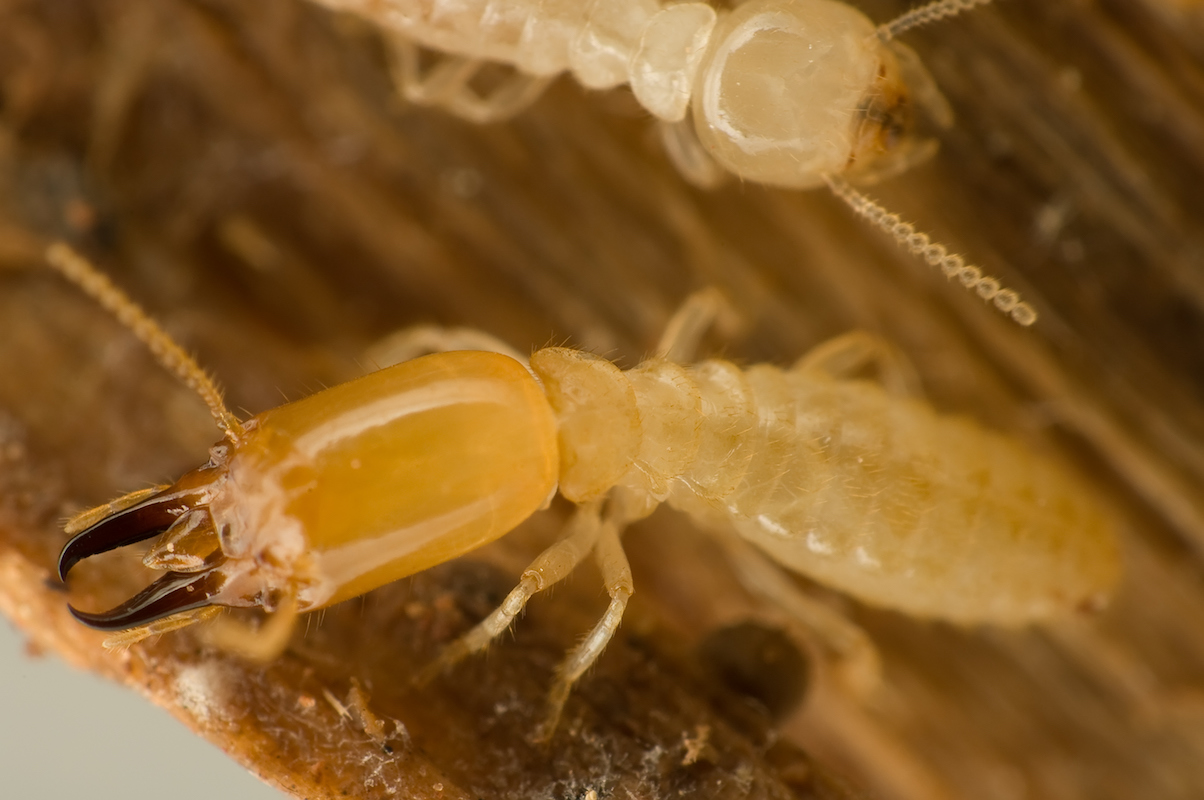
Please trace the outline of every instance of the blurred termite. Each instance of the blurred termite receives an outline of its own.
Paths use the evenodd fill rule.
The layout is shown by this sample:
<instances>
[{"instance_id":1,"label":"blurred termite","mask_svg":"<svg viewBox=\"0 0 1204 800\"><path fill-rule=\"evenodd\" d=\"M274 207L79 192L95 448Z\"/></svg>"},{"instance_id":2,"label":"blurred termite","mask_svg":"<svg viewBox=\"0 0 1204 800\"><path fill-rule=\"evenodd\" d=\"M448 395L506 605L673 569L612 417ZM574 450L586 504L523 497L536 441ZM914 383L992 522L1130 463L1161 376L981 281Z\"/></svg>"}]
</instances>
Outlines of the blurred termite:
<instances>
[{"instance_id":1,"label":"blurred termite","mask_svg":"<svg viewBox=\"0 0 1204 800\"><path fill-rule=\"evenodd\" d=\"M714 186L726 173L747 180L796 190L827 186L852 209L908 250L1027 327L1036 321L1036 310L1016 294L852 187L849 182L870 183L902 172L934 154L937 142L927 133L953 123L950 108L915 52L895 40L904 31L985 4L991 0L935 0L878 27L851 5L833 0L746 0L727 12L705 3L645 0L315 0L326 6L359 14L385 30L401 94L413 102L434 105L477 123L505 119L531 104L556 75L567 71L588 88L605 89L628 83L640 104L658 119L666 152L684 175L699 186ZM513 74L484 97L471 86L478 71L489 62L513 66ZM445 54L432 69L421 69L418 45Z\"/></svg>"},{"instance_id":2,"label":"blurred termite","mask_svg":"<svg viewBox=\"0 0 1204 800\"><path fill-rule=\"evenodd\" d=\"M1073 475L1015 442L963 418L941 416L911 394L908 368L887 344L864 333L847 334L818 347L788 370L762 364L745 369L718 359L683 365L722 302L714 290L693 296L671 322L654 357L627 371L590 353L555 346L535 351L527 364L500 351L456 350L466 338L480 345L484 333L419 331L414 349L440 349L241 421L226 408L214 383L166 333L104 276L65 245L53 246L47 260L145 342L161 363L201 396L224 434L205 464L172 484L134 492L72 518L57 569L63 579L80 559L159 536L143 563L165 573L132 598L106 613L72 612L89 626L118 633L109 643L119 645L214 617L222 607L258 607L276 614L259 629L223 617L208 629L216 644L250 657L271 658L285 647L297 614L320 609L459 556L504 535L547 504L556 491L579 506L563 537L535 559L506 600L417 677L426 681L503 633L533 595L560 581L592 553L611 599L604 616L558 669L540 737L550 737L573 684L598 657L616 631L634 587L619 534L664 502L708 525L733 529L781 565L879 607L964 624L1023 625L1096 604L1118 579L1119 559L1110 519ZM879 383L848 377L869 365L879 369Z\"/></svg>"}]
</instances>

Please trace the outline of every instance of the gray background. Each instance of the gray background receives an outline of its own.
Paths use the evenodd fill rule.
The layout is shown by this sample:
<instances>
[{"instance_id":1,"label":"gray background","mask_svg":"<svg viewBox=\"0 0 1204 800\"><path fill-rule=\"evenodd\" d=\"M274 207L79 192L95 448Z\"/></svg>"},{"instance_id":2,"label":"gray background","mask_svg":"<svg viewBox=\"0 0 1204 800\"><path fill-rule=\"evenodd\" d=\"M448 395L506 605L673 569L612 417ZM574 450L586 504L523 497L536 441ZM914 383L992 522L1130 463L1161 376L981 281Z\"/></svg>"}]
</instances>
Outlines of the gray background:
<instances>
[{"instance_id":1,"label":"gray background","mask_svg":"<svg viewBox=\"0 0 1204 800\"><path fill-rule=\"evenodd\" d=\"M279 800L284 796L261 782L167 714L134 693L89 674L74 670L52 655L31 658L25 651L25 637L6 620L0 623L0 774L3 778L4 796L16 800L54 800L84 797L100 800L111 796L127 800Z\"/></svg>"}]
</instances>

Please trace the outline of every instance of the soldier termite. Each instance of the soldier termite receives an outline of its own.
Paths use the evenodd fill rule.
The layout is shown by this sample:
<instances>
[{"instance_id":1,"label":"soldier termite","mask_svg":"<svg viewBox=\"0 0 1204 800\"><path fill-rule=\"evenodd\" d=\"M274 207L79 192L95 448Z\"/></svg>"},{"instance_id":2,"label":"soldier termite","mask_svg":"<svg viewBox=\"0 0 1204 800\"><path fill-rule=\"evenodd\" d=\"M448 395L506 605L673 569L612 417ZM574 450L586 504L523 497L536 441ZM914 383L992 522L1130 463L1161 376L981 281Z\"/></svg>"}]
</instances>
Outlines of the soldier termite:
<instances>
[{"instance_id":1,"label":"soldier termite","mask_svg":"<svg viewBox=\"0 0 1204 800\"><path fill-rule=\"evenodd\" d=\"M564 536L534 560L506 600L418 677L424 680L484 647L509 626L531 597L562 579L592 553L612 600L602 619L560 666L539 737L550 737L571 688L614 635L634 588L619 534L663 501L707 524L731 527L782 565L867 602L917 616L968 624L1018 625L1094 603L1118 579L1119 559L1110 521L1074 476L1011 440L962 418L942 416L908 393L892 349L864 333L847 334L815 349L789 370L763 364L744 369L720 360L681 364L718 306L714 292L694 296L670 323L656 356L625 372L603 358L559 346L537 350L526 364L502 352L454 350L461 336L446 335L443 352L415 358L241 421L227 409L211 379L139 307L66 245L49 250L48 263L109 310L205 401L224 434L205 464L170 485L137 491L74 517L58 566L63 579L80 559L159 536L143 562L165 574L129 600L106 613L72 612L87 625L115 632L118 645L215 617L223 607L259 607L276 613L258 630L221 618L210 630L215 642L249 656L269 658L285 647L295 616L351 598L496 540L546 504L556 490L579 507ZM883 383L848 379L848 371L875 362Z\"/></svg>"},{"instance_id":2,"label":"soldier termite","mask_svg":"<svg viewBox=\"0 0 1204 800\"><path fill-rule=\"evenodd\" d=\"M935 0L878 27L851 5L833 0L746 0L731 11L720 11L705 2L663 3L652 0L319 0L323 5L360 14L383 28L395 55L397 81L404 96L478 122L506 118L532 102L555 75L568 71L586 87L604 89L627 83L642 106L659 120L666 151L685 176L702 185L713 185L723 173L784 188L807 189L826 185L864 219L892 236L903 247L990 302L1021 325L1032 325L1037 312L1008 289L855 189L849 182L869 183L903 171L934 153L935 143L923 130L951 125L951 110L917 56L895 38L904 31L985 4L991 0ZM475 74L487 61L512 65L516 73L485 98L470 86ZM417 45L446 54L436 66L424 73L419 67Z\"/></svg>"}]
</instances>

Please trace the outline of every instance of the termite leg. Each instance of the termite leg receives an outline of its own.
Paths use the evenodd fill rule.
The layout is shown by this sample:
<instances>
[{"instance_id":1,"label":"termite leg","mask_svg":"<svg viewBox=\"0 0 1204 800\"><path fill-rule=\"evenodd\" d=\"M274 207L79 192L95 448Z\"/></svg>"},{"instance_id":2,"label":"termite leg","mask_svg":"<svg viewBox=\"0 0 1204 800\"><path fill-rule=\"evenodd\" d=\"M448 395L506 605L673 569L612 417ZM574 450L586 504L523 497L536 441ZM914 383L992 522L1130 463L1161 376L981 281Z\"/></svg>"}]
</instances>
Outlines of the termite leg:
<instances>
[{"instance_id":1,"label":"termite leg","mask_svg":"<svg viewBox=\"0 0 1204 800\"><path fill-rule=\"evenodd\" d=\"M442 57L434 67L424 73L420 66L420 52L418 46L411 41L399 36L390 36L387 41L391 53L394 81L403 97L418 105L438 105L444 103L447 97L469 81L480 66L481 61L452 56Z\"/></svg>"},{"instance_id":2,"label":"termite leg","mask_svg":"<svg viewBox=\"0 0 1204 800\"><path fill-rule=\"evenodd\" d=\"M655 351L657 356L676 363L688 363L695 360L702 336L723 316L735 317L735 312L720 291L713 287L692 293L669 320Z\"/></svg>"},{"instance_id":3,"label":"termite leg","mask_svg":"<svg viewBox=\"0 0 1204 800\"><path fill-rule=\"evenodd\" d=\"M299 614L296 599L287 595L272 613L268 614L263 624L257 626L225 616L218 617L201 631L206 644L253 662L265 663L273 660L283 653L289 642Z\"/></svg>"},{"instance_id":4,"label":"termite leg","mask_svg":"<svg viewBox=\"0 0 1204 800\"><path fill-rule=\"evenodd\" d=\"M678 122L661 121L658 126L662 145L669 159L684 179L693 185L703 189L715 189L728 179L729 173L716 162L709 154L698 138L692 119L688 117Z\"/></svg>"},{"instance_id":5,"label":"termite leg","mask_svg":"<svg viewBox=\"0 0 1204 800\"><path fill-rule=\"evenodd\" d=\"M459 56L441 56L437 64L424 73L420 67L418 46L398 35L388 41L393 57L393 76L401 94L415 104L438 106L473 123L482 124L504 120L517 114L536 100L552 80L552 76L535 76L516 71L484 97L472 90L470 83L484 62Z\"/></svg>"},{"instance_id":6,"label":"termite leg","mask_svg":"<svg viewBox=\"0 0 1204 800\"><path fill-rule=\"evenodd\" d=\"M791 370L797 373L820 374L828 378L846 379L852 377L869 366L878 372L878 380L887 391L894 396L918 398L923 396L921 383L913 366L903 353L885 339L865 331L854 331L831 339L815 347L797 361Z\"/></svg>"},{"instance_id":7,"label":"termite leg","mask_svg":"<svg viewBox=\"0 0 1204 800\"><path fill-rule=\"evenodd\" d=\"M388 367L426 354L467 350L494 352L509 356L524 364L528 364L528 359L502 340L482 331L466 328L444 328L439 326L427 325L412 327L390 334L370 347L365 355L370 364L377 368Z\"/></svg>"},{"instance_id":8,"label":"termite leg","mask_svg":"<svg viewBox=\"0 0 1204 800\"><path fill-rule=\"evenodd\" d=\"M838 612L806 594L774 563L759 550L743 540L729 534L716 537L728 553L728 560L737 578L749 593L766 601L774 608L785 613L794 628L802 628L802 637L811 642L820 652L820 682L828 673L845 695L864 702L882 683L882 666L879 654L868 634L859 626Z\"/></svg>"},{"instance_id":9,"label":"termite leg","mask_svg":"<svg viewBox=\"0 0 1204 800\"><path fill-rule=\"evenodd\" d=\"M523 111L540 97L555 76L539 76L529 75L515 70L499 85L483 98L466 86L445 105L448 110L461 117L478 124L504 121Z\"/></svg>"},{"instance_id":10,"label":"termite leg","mask_svg":"<svg viewBox=\"0 0 1204 800\"><path fill-rule=\"evenodd\" d=\"M557 670L556 679L549 694L547 715L533 737L536 742L549 741L560 719L565 703L574 684L597 659L617 631L628 602L634 590L629 564L619 538L621 527L612 518L603 521L594 552L607 591L611 599L605 614L587 636L570 654Z\"/></svg>"},{"instance_id":11,"label":"termite leg","mask_svg":"<svg viewBox=\"0 0 1204 800\"><path fill-rule=\"evenodd\" d=\"M523 573L519 583L498 608L463 636L444 649L438 658L419 672L413 681L418 685L423 685L467 656L484 649L491 641L508 628L532 596L567 577L594 548L602 526L599 516L600 502L594 502L580 507L571 521L567 535L542 552Z\"/></svg>"}]
</instances>

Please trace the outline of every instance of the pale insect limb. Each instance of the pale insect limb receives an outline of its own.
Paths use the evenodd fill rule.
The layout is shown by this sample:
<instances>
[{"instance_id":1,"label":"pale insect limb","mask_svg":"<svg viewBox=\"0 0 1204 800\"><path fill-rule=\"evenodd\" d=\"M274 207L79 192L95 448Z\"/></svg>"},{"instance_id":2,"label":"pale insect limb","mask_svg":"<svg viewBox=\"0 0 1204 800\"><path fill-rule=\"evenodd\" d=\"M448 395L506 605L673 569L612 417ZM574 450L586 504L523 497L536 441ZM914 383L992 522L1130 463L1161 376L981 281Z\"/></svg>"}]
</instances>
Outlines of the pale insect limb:
<instances>
[{"instance_id":1,"label":"pale insect limb","mask_svg":"<svg viewBox=\"0 0 1204 800\"><path fill-rule=\"evenodd\" d=\"M659 121L657 126L663 148L670 161L686 181L699 188L715 189L732 175L711 157L699 139L692 118L688 118L675 122Z\"/></svg>"},{"instance_id":2,"label":"pale insect limb","mask_svg":"<svg viewBox=\"0 0 1204 800\"><path fill-rule=\"evenodd\" d=\"M867 700L882 684L882 666L879 654L868 634L861 628L830 607L806 595L779 567L754 546L735 536L728 534L715 536L728 553L728 561L742 586L751 594L770 603L800 625L825 651L824 663L831 668L832 676L844 693L859 700Z\"/></svg>"},{"instance_id":3,"label":"pale insect limb","mask_svg":"<svg viewBox=\"0 0 1204 800\"><path fill-rule=\"evenodd\" d=\"M159 485L131 492L109 502L80 512L70 518L64 525L64 531L70 535L76 534L90 527L101 520L133 506L151 496L169 488L169 485Z\"/></svg>"},{"instance_id":4,"label":"pale insect limb","mask_svg":"<svg viewBox=\"0 0 1204 800\"><path fill-rule=\"evenodd\" d=\"M441 56L437 64L424 74L419 66L419 51L416 44L398 35L386 37L392 56L391 73L400 93L408 100L416 104L437 106L473 123L483 124L505 120L519 113L538 99L554 77L529 75L516 70L486 96L482 96L473 90L469 83L485 64L483 60L451 55Z\"/></svg>"},{"instance_id":5,"label":"pale insect limb","mask_svg":"<svg viewBox=\"0 0 1204 800\"><path fill-rule=\"evenodd\" d=\"M379 744L384 744L388 738L385 731L385 726L381 719L370 710L368 694L360 686L358 682L353 676L345 708L348 717L358 723L369 737Z\"/></svg>"},{"instance_id":6,"label":"pale insect limb","mask_svg":"<svg viewBox=\"0 0 1204 800\"><path fill-rule=\"evenodd\" d=\"M225 405L217 385L187 352L182 349L163 329L130 298L89 262L64 243L52 244L46 251L46 258L49 265L99 304L146 345L161 366L175 375L186 386L198 394L208 407L218 426L231 441L237 441L242 432L242 423Z\"/></svg>"},{"instance_id":7,"label":"pale insect limb","mask_svg":"<svg viewBox=\"0 0 1204 800\"><path fill-rule=\"evenodd\" d=\"M603 521L594 553L607 591L611 599L604 616L558 668L555 680L549 694L547 716L532 738L537 742L549 742L558 723L573 685L597 659L617 631L634 588L629 564L619 538L619 532L627 520L608 519Z\"/></svg>"},{"instance_id":8,"label":"pale insect limb","mask_svg":"<svg viewBox=\"0 0 1204 800\"><path fill-rule=\"evenodd\" d=\"M335 711L340 718L347 720L351 720L351 714L347 706L340 700L326 687L322 687L321 690L324 697L328 703Z\"/></svg>"},{"instance_id":9,"label":"pale insect limb","mask_svg":"<svg viewBox=\"0 0 1204 800\"><path fill-rule=\"evenodd\" d=\"M104 639L103 646L107 649L123 649L152 636L174 631L202 621L216 618L224 609L213 606L193 610L161 619L146 625L118 632Z\"/></svg>"},{"instance_id":10,"label":"pale insect limb","mask_svg":"<svg viewBox=\"0 0 1204 800\"><path fill-rule=\"evenodd\" d=\"M500 338L479 330L467 328L447 328L431 325L424 325L409 328L390 334L371 346L365 353L366 358L374 367L383 368L407 361L419 356L432 353L472 350L494 352L509 356L526 365L529 359Z\"/></svg>"},{"instance_id":11,"label":"pale insect limb","mask_svg":"<svg viewBox=\"0 0 1204 800\"><path fill-rule=\"evenodd\" d=\"M444 103L453 94L459 91L469 81L482 64L480 60L454 56L444 56L424 75L419 64L419 49L415 44L399 36L389 36L388 41L393 57L393 76L402 96L411 102L423 105L438 105Z\"/></svg>"},{"instance_id":12,"label":"pale insect limb","mask_svg":"<svg viewBox=\"0 0 1204 800\"><path fill-rule=\"evenodd\" d=\"M922 397L921 382L912 364L898 349L884 339L865 331L854 331L839 336L817 345L796 362L791 371L798 373L818 373L830 378L847 380L852 378L861 370L871 365L877 370L880 384L893 396L915 398Z\"/></svg>"},{"instance_id":13,"label":"pale insect limb","mask_svg":"<svg viewBox=\"0 0 1204 800\"><path fill-rule=\"evenodd\" d=\"M276 609L267 615L265 621L258 626L226 616L215 619L202 630L202 637L206 644L220 650L257 663L265 663L273 660L283 653L291 638L299 612L296 598L286 595Z\"/></svg>"},{"instance_id":14,"label":"pale insect limb","mask_svg":"<svg viewBox=\"0 0 1204 800\"><path fill-rule=\"evenodd\" d=\"M935 1L908 11L891 21L880 26L877 30L879 38L883 41L889 41L907 30L934 22L991 2L993 0L935 0Z\"/></svg>"},{"instance_id":15,"label":"pale insect limb","mask_svg":"<svg viewBox=\"0 0 1204 800\"><path fill-rule=\"evenodd\" d=\"M578 508L564 537L542 552L523 573L519 582L499 607L467 633L445 648L438 658L420 671L414 679L415 685L422 686L466 657L483 649L494 639L508 628L533 596L567 577L593 549L602 526L599 516L601 500Z\"/></svg>"},{"instance_id":16,"label":"pale insect limb","mask_svg":"<svg viewBox=\"0 0 1204 800\"><path fill-rule=\"evenodd\" d=\"M397 719L380 717L371 710L369 695L361 686L353 676L345 705L341 703L324 687L323 691L327 698L340 714L359 725L376 744L384 745L391 740L401 740L407 747L410 741L408 731L403 723ZM393 730L389 732L386 720L391 721Z\"/></svg>"},{"instance_id":17,"label":"pale insect limb","mask_svg":"<svg viewBox=\"0 0 1204 800\"><path fill-rule=\"evenodd\" d=\"M955 278L968 290L972 290L1022 326L1031 326L1037 319L1037 312L1031 305L1022 301L1016 291L1004 288L996 278L983 275L981 268L967 264L960 255L950 254L945 246L932 242L928 235L917 231L912 224L902 221L898 215L887 211L882 206L854 189L841 178L831 175L824 175L825 180L832 192L873 225L889 234L905 249L926 261L929 265L937 267L951 280Z\"/></svg>"},{"instance_id":18,"label":"pale insect limb","mask_svg":"<svg viewBox=\"0 0 1204 800\"><path fill-rule=\"evenodd\" d=\"M656 347L655 356L679 364L694 362L702 338L721 316L735 318L735 312L721 292L714 286L691 293L669 320Z\"/></svg>"}]
</instances>

